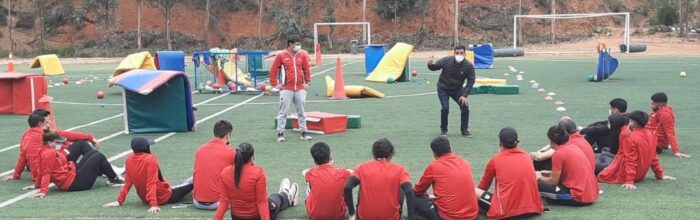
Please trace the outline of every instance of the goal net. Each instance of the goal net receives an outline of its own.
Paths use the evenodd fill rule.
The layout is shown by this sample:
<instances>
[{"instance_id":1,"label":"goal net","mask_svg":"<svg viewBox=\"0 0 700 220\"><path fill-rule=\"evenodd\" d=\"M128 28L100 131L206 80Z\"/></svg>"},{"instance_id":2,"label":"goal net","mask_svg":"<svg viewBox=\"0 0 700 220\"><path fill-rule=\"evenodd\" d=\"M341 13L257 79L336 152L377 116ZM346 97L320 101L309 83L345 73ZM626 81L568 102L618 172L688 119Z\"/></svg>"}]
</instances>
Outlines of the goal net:
<instances>
[{"instance_id":1,"label":"goal net","mask_svg":"<svg viewBox=\"0 0 700 220\"><path fill-rule=\"evenodd\" d=\"M540 37L546 34L543 30L531 27L534 22L525 22L525 19L532 20L538 20L536 24L551 24L550 28L551 39L546 41L553 43L557 41L555 37L557 28L566 29L584 29L589 34L598 32L605 41L610 41L608 47L611 47L617 43L629 45L630 41L630 13L626 12L618 13L595 13L573 14L551 14L529 15L514 15L513 38L513 49L526 42L520 38L525 38L525 33L519 33L519 30L526 32L541 32ZM578 24L567 22L574 19L584 19L601 18L604 17L624 17L624 26L615 28L623 32L620 34L615 32L611 29L600 27L596 28L592 27L583 27ZM581 48L581 47L545 47L532 51L528 50L528 53L584 53L594 51L594 44L591 44L590 47ZM527 28L527 30L522 30L522 28ZM620 51L624 53L629 51Z\"/></svg>"}]
</instances>

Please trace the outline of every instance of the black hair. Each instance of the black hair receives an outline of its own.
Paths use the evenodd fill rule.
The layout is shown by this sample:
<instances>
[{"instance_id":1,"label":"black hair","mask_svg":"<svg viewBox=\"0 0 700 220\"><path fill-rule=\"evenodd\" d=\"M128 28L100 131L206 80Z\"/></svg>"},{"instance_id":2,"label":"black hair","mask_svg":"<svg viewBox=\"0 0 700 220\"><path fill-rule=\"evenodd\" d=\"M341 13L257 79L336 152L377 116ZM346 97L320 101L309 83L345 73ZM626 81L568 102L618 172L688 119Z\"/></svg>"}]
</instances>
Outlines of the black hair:
<instances>
[{"instance_id":1,"label":"black hair","mask_svg":"<svg viewBox=\"0 0 700 220\"><path fill-rule=\"evenodd\" d=\"M547 137L550 138L548 139L558 145L561 145L569 141L569 134L564 126L560 124L550 127L547 133Z\"/></svg>"},{"instance_id":2,"label":"black hair","mask_svg":"<svg viewBox=\"0 0 700 220\"><path fill-rule=\"evenodd\" d=\"M214 126L213 130L214 136L218 138L222 138L233 131L233 127L231 123L226 120L219 120Z\"/></svg>"},{"instance_id":3,"label":"black hair","mask_svg":"<svg viewBox=\"0 0 700 220\"><path fill-rule=\"evenodd\" d=\"M608 121L610 128L610 141L614 143L610 144L614 146L619 146L619 136L622 130L627 123L627 119L623 116L619 114L615 113L613 113L608 117Z\"/></svg>"},{"instance_id":4,"label":"black hair","mask_svg":"<svg viewBox=\"0 0 700 220\"><path fill-rule=\"evenodd\" d=\"M434 154L438 157L448 153L451 153L451 149L449 141L446 137L440 136L435 138L431 141L430 146Z\"/></svg>"},{"instance_id":5,"label":"black hair","mask_svg":"<svg viewBox=\"0 0 700 220\"><path fill-rule=\"evenodd\" d=\"M559 125L563 126L566 129L567 133L571 134L576 133L578 129L576 124L575 121L569 118L565 118L565 119L560 120Z\"/></svg>"},{"instance_id":6,"label":"black hair","mask_svg":"<svg viewBox=\"0 0 700 220\"><path fill-rule=\"evenodd\" d=\"M328 163L330 161L330 157L331 151L329 145L324 142L318 142L314 144L313 144L310 150L310 152L314 160L315 164L320 165Z\"/></svg>"},{"instance_id":7,"label":"black hair","mask_svg":"<svg viewBox=\"0 0 700 220\"><path fill-rule=\"evenodd\" d=\"M615 98L610 101L609 104L611 108L616 108L621 113L623 113L627 111L627 101L621 98Z\"/></svg>"},{"instance_id":8,"label":"black hair","mask_svg":"<svg viewBox=\"0 0 700 220\"><path fill-rule=\"evenodd\" d=\"M637 122L638 125L642 127L645 127L648 122L648 115L646 112L642 111L633 111L628 116L630 120Z\"/></svg>"},{"instance_id":9,"label":"black hair","mask_svg":"<svg viewBox=\"0 0 700 220\"><path fill-rule=\"evenodd\" d=\"M60 136L58 133L54 132L45 132L42 134L42 138L43 144L47 144L56 140L60 138Z\"/></svg>"},{"instance_id":10,"label":"black hair","mask_svg":"<svg viewBox=\"0 0 700 220\"><path fill-rule=\"evenodd\" d=\"M42 109L40 108L35 110L31 113L34 114L39 115L45 117L49 116L51 113L51 112L45 109Z\"/></svg>"},{"instance_id":11,"label":"black hair","mask_svg":"<svg viewBox=\"0 0 700 220\"><path fill-rule=\"evenodd\" d=\"M40 123L45 122L45 116L43 116L35 114L31 114L28 118L28 120L27 120L30 127L33 128L39 126Z\"/></svg>"},{"instance_id":12,"label":"black hair","mask_svg":"<svg viewBox=\"0 0 700 220\"><path fill-rule=\"evenodd\" d=\"M300 36L299 38L297 35L291 35L287 37L287 46L289 46L291 44L298 43L296 42L301 42Z\"/></svg>"},{"instance_id":13,"label":"black hair","mask_svg":"<svg viewBox=\"0 0 700 220\"><path fill-rule=\"evenodd\" d=\"M466 52L466 47L463 45L458 45L454 47L455 52L457 50L465 50Z\"/></svg>"},{"instance_id":14,"label":"black hair","mask_svg":"<svg viewBox=\"0 0 700 220\"><path fill-rule=\"evenodd\" d=\"M651 96L651 100L656 103L666 103L668 102L668 98L666 94L663 92L657 92Z\"/></svg>"},{"instance_id":15,"label":"black hair","mask_svg":"<svg viewBox=\"0 0 700 220\"><path fill-rule=\"evenodd\" d=\"M237 149L236 150L236 155L234 161L234 176L235 186L238 188L243 167L244 164L249 163L254 155L254 148L252 144L245 142L240 144L239 144Z\"/></svg>"},{"instance_id":16,"label":"black hair","mask_svg":"<svg viewBox=\"0 0 700 220\"><path fill-rule=\"evenodd\" d=\"M374 142L372 149L373 156L375 159L384 158L391 158L394 154L394 148L392 143L386 138L382 138Z\"/></svg>"}]
</instances>

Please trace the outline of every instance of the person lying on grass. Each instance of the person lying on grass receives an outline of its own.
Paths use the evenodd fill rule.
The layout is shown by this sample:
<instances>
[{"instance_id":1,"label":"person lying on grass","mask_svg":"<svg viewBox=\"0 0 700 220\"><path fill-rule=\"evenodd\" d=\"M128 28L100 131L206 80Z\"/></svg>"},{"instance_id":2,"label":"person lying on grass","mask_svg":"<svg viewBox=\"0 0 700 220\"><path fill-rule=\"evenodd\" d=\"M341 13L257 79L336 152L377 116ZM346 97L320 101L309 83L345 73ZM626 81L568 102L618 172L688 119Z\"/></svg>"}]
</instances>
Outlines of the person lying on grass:
<instances>
[{"instance_id":1,"label":"person lying on grass","mask_svg":"<svg viewBox=\"0 0 700 220\"><path fill-rule=\"evenodd\" d=\"M154 213L160 211L159 205L170 203L176 203L193 190L193 185L192 178L190 178L180 185L171 187L167 180L164 179L160 170L157 156L151 153L150 147L154 142L143 137L138 136L131 139L131 146L133 153L128 156L125 162L126 171L125 182L117 197L116 201L103 205L103 207L117 207L123 205L132 186L136 188L137 193L143 203L150 205L148 212Z\"/></svg>"}]
</instances>

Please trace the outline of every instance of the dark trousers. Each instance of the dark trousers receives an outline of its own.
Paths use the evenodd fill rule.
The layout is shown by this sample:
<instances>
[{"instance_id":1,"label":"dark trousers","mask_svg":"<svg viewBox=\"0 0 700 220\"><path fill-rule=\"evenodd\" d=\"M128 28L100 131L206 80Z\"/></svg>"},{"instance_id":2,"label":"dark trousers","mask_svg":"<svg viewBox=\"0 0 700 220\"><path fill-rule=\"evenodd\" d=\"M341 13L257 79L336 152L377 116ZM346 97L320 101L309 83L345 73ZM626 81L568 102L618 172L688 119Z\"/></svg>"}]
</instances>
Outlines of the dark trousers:
<instances>
[{"instance_id":1,"label":"dark trousers","mask_svg":"<svg viewBox=\"0 0 700 220\"><path fill-rule=\"evenodd\" d=\"M608 153L604 153L606 152L602 153L601 153L596 161L595 176L596 174L596 176L611 164L614 159L615 155Z\"/></svg>"},{"instance_id":2,"label":"dark trousers","mask_svg":"<svg viewBox=\"0 0 700 220\"><path fill-rule=\"evenodd\" d=\"M288 198L286 194L280 193L273 193L268 195L268 199L270 215L270 219L274 220L277 219L278 214L289 207L290 203ZM262 219L259 216L250 218L245 218L236 216L232 214L231 213L232 219L233 220L258 220Z\"/></svg>"},{"instance_id":3,"label":"dark trousers","mask_svg":"<svg viewBox=\"0 0 700 220\"><path fill-rule=\"evenodd\" d=\"M88 190L93 186L95 181L98 176L105 175L111 179L117 178L117 174L113 170L110 164L107 159L103 154L98 151L92 151L83 156L83 157L79 163L77 163L76 168L77 169L76 174L75 180L67 191L77 191Z\"/></svg>"},{"instance_id":4,"label":"dark trousers","mask_svg":"<svg viewBox=\"0 0 700 220\"><path fill-rule=\"evenodd\" d=\"M69 151L67 158L68 161L72 161L76 164L80 156L84 156L90 152L95 150L94 149L91 144L86 141L82 140L74 142L66 149Z\"/></svg>"},{"instance_id":5,"label":"dark trousers","mask_svg":"<svg viewBox=\"0 0 700 220\"><path fill-rule=\"evenodd\" d=\"M478 198L478 202L479 210L480 213L488 213L489 210L491 206L491 201L493 197L493 194L489 192L484 192L481 197ZM525 219L534 217L540 215L540 213L525 213L518 215L509 217L506 219Z\"/></svg>"},{"instance_id":6,"label":"dark trousers","mask_svg":"<svg viewBox=\"0 0 700 220\"><path fill-rule=\"evenodd\" d=\"M603 147L611 147L610 139L608 133L603 134L589 133L591 134L587 134L583 137L590 143L595 153L600 153ZM616 153L618 149L614 149L614 153Z\"/></svg>"},{"instance_id":7,"label":"dark trousers","mask_svg":"<svg viewBox=\"0 0 700 220\"><path fill-rule=\"evenodd\" d=\"M538 161L533 161L533 165L536 171L549 170L553 169L552 168L552 160L550 159L546 159L548 160Z\"/></svg>"},{"instance_id":8,"label":"dark trousers","mask_svg":"<svg viewBox=\"0 0 700 220\"><path fill-rule=\"evenodd\" d=\"M173 187L171 196L168 201L168 203L177 203L181 201L183 197L184 197L192 191L194 186L192 182L189 183L183 184Z\"/></svg>"},{"instance_id":9,"label":"dark trousers","mask_svg":"<svg viewBox=\"0 0 700 220\"><path fill-rule=\"evenodd\" d=\"M592 204L593 203L581 203L574 200L568 188L562 184L552 185L548 184L538 180L538 188L541 195L550 204L555 205L572 206L576 207L585 206Z\"/></svg>"},{"instance_id":10,"label":"dark trousers","mask_svg":"<svg viewBox=\"0 0 700 220\"><path fill-rule=\"evenodd\" d=\"M416 211L418 215L426 219L427 220L442 220L438 212L438 210L435 204L426 196L415 196L416 206Z\"/></svg>"},{"instance_id":11,"label":"dark trousers","mask_svg":"<svg viewBox=\"0 0 700 220\"><path fill-rule=\"evenodd\" d=\"M469 114L469 109L468 105L463 105L459 103L459 99L462 95L462 88L458 89L450 90L446 89L438 88L437 92L438 96L441 106L441 126L440 124L441 131L448 131L449 101L450 98L455 101L459 105L461 113L461 119L460 130L464 132L468 130Z\"/></svg>"}]
</instances>

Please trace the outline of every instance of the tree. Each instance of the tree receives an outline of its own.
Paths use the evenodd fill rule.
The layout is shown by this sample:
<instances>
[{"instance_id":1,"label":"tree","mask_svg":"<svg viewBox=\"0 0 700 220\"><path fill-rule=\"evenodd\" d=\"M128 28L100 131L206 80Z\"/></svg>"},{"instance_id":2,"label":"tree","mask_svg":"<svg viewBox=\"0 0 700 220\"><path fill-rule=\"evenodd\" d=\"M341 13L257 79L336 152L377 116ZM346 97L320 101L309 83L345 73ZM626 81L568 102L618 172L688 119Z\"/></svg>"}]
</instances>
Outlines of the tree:
<instances>
[{"instance_id":1,"label":"tree","mask_svg":"<svg viewBox=\"0 0 700 220\"><path fill-rule=\"evenodd\" d=\"M95 14L96 23L97 23L101 30L103 30L103 36L106 40L106 48L111 46L109 38L113 30L112 26L116 26L116 21L117 17L116 10L118 6L119 2L118 0L83 0L83 7L86 12L91 12Z\"/></svg>"},{"instance_id":2,"label":"tree","mask_svg":"<svg viewBox=\"0 0 700 220\"><path fill-rule=\"evenodd\" d=\"M15 3L19 0L5 0L5 5L7 5L6 9L8 10L7 19L8 34L8 38L10 42L10 54L14 53L13 52L16 47L16 43L14 41L12 33L13 33L12 14L12 12L16 4Z\"/></svg>"},{"instance_id":3,"label":"tree","mask_svg":"<svg viewBox=\"0 0 700 220\"><path fill-rule=\"evenodd\" d=\"M141 28L142 12L141 14L143 0L135 0L135 1L137 8L137 48L140 49L142 48L141 32Z\"/></svg>"},{"instance_id":4,"label":"tree","mask_svg":"<svg viewBox=\"0 0 700 220\"><path fill-rule=\"evenodd\" d=\"M208 33L209 29L210 13L211 0L206 0L205 11L206 11L205 16L204 30L203 37L205 48L209 48L209 44Z\"/></svg>"},{"instance_id":5,"label":"tree","mask_svg":"<svg viewBox=\"0 0 700 220\"><path fill-rule=\"evenodd\" d=\"M150 4L154 6L159 7L159 8L165 17L166 31L166 38L167 42L168 50L172 50L172 43L170 33L170 28L171 16L176 5L184 1L182 0L149 0Z\"/></svg>"},{"instance_id":6,"label":"tree","mask_svg":"<svg viewBox=\"0 0 700 220\"><path fill-rule=\"evenodd\" d=\"M334 16L334 7L333 0L328 0L327 6L326 9L326 13L323 19L323 22L335 22L336 20ZM333 30L334 30L333 25L329 26L329 30L327 33L327 39L329 47L331 50L333 47L332 38Z\"/></svg>"},{"instance_id":7,"label":"tree","mask_svg":"<svg viewBox=\"0 0 700 220\"><path fill-rule=\"evenodd\" d=\"M695 0L679 0L678 2L679 14L679 36L684 36L685 32L689 27L689 23L690 17L694 15L695 9Z\"/></svg>"}]
</instances>

